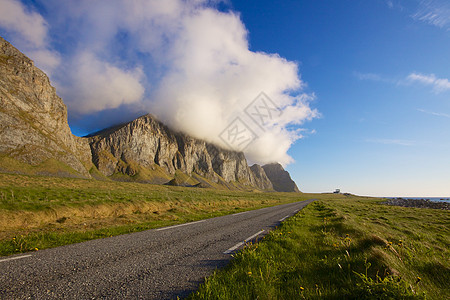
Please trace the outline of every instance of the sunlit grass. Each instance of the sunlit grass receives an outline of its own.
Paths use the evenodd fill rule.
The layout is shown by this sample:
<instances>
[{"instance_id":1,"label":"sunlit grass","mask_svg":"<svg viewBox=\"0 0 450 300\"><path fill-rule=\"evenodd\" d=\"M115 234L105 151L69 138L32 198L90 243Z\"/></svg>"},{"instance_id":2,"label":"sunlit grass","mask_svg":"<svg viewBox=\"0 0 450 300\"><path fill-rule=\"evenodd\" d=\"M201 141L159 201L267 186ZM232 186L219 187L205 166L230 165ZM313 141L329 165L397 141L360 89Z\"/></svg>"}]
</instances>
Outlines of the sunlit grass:
<instances>
[{"instance_id":1,"label":"sunlit grass","mask_svg":"<svg viewBox=\"0 0 450 300\"><path fill-rule=\"evenodd\" d=\"M448 211L383 206L380 201L350 197L345 200L332 200L316 201L288 220L277 230L272 232L258 244L248 246L242 251L236 254L233 261L226 269L218 271L206 280L199 290L191 295L191 299L421 299L426 295L428 299L449 299L450 295L449 287L450 277L449 246L450 238L449 225L450 217Z\"/></svg>"},{"instance_id":2,"label":"sunlit grass","mask_svg":"<svg viewBox=\"0 0 450 300\"><path fill-rule=\"evenodd\" d=\"M308 199L315 196L298 193L261 193L241 191L234 191L154 185L126 182L101 181L71 178L65 178L4 174L0 174L0 255L4 255L57 246L93 239L186 222L275 205Z\"/></svg>"}]
</instances>

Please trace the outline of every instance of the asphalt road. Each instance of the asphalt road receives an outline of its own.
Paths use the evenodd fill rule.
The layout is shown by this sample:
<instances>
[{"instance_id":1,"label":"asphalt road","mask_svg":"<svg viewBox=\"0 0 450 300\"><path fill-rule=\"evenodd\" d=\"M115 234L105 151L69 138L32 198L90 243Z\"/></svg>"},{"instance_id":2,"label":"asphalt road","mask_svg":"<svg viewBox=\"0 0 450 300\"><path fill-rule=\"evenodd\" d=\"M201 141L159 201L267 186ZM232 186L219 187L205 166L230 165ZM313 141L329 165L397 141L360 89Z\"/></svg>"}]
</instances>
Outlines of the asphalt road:
<instances>
[{"instance_id":1,"label":"asphalt road","mask_svg":"<svg viewBox=\"0 0 450 300\"><path fill-rule=\"evenodd\" d=\"M231 258L231 254L242 246L244 241L255 240L261 237L288 217L292 215L314 200L300 202L282 205L189 223L97 240L29 253L0 258L0 299L131 299L172 299L178 296L184 297L196 289L201 282L217 268L225 266Z\"/></svg>"}]
</instances>

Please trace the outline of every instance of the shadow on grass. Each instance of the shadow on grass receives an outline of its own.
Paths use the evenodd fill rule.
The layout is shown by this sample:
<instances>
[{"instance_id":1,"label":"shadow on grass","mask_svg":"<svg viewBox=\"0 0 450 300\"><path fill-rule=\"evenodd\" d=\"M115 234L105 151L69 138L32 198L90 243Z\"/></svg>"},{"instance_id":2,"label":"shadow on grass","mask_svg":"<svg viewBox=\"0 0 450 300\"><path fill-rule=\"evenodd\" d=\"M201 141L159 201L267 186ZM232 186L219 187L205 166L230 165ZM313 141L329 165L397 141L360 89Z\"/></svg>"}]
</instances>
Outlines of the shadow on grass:
<instances>
[{"instance_id":1,"label":"shadow on grass","mask_svg":"<svg viewBox=\"0 0 450 300\"><path fill-rule=\"evenodd\" d=\"M317 226L312 226L309 230L310 232L314 232L331 233L340 236L346 236L347 234L353 237L360 237L364 235L361 231L344 224L343 222L343 218L341 217L337 217L339 218L332 218L331 223L329 222L325 222L321 225Z\"/></svg>"},{"instance_id":2,"label":"shadow on grass","mask_svg":"<svg viewBox=\"0 0 450 300\"><path fill-rule=\"evenodd\" d=\"M418 270L423 277L427 277L430 280L437 286L443 289L450 290L449 281L450 283L450 269L438 262L431 262L417 267Z\"/></svg>"},{"instance_id":3,"label":"shadow on grass","mask_svg":"<svg viewBox=\"0 0 450 300\"><path fill-rule=\"evenodd\" d=\"M335 216L335 211L332 209L326 207L323 203L319 202L315 202L313 203L312 204L314 209L318 212L319 212L318 216L323 218L326 217L330 217Z\"/></svg>"},{"instance_id":4,"label":"shadow on grass","mask_svg":"<svg viewBox=\"0 0 450 300\"><path fill-rule=\"evenodd\" d=\"M315 260L317 263L306 268L287 267L277 275L279 279L276 284L278 289L282 294L285 288L289 293L298 288L299 284L305 286L316 286L321 295L317 295L317 299L364 299L364 295L355 295L355 286L362 284L360 277L354 273L366 274L366 267L368 277L375 278L378 274L382 279L386 273L386 266L381 263L375 258L370 258L366 259L363 254L365 250L361 247L351 247L346 253L345 249L321 251L316 252L312 258L311 253L307 251L298 253L299 257L303 259ZM366 247L370 247L368 243L363 243ZM286 294L286 299L293 295Z\"/></svg>"}]
</instances>

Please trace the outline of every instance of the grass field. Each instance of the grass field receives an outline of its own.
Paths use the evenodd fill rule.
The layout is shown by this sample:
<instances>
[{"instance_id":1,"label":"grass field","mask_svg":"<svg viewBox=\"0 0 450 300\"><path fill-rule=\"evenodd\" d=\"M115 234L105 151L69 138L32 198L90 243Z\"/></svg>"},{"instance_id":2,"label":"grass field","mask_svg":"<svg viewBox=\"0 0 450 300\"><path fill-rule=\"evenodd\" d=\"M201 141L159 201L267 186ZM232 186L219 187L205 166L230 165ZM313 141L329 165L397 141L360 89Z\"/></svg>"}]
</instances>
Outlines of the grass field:
<instances>
[{"instance_id":1,"label":"grass field","mask_svg":"<svg viewBox=\"0 0 450 300\"><path fill-rule=\"evenodd\" d=\"M242 251L236 254L231 264L205 280L199 291L192 294L189 299L425 299L450 299L450 293L450 226L450 211L426 209L394 207L381 204L379 200L350 197L346 199L340 199L316 201L285 222L277 230L270 233L259 244L249 245Z\"/></svg>"},{"instance_id":2,"label":"grass field","mask_svg":"<svg viewBox=\"0 0 450 300\"><path fill-rule=\"evenodd\" d=\"M0 173L0 256L46 248L137 231L218 216L231 213L306 199L311 196L297 193L269 193L234 191L154 185L126 182L86 180L82 179L4 174Z\"/></svg>"},{"instance_id":3,"label":"grass field","mask_svg":"<svg viewBox=\"0 0 450 300\"><path fill-rule=\"evenodd\" d=\"M231 264L205 280L199 291L190 295L192 299L418 299L449 299L450 265L450 215L449 211L399 207L383 205L379 199L331 194L314 194L231 191L121 182L4 174L0 174L0 256L58 246L62 245L228 214L246 210L314 198L318 199L265 237L260 244L249 245L242 251L236 254Z\"/></svg>"}]
</instances>

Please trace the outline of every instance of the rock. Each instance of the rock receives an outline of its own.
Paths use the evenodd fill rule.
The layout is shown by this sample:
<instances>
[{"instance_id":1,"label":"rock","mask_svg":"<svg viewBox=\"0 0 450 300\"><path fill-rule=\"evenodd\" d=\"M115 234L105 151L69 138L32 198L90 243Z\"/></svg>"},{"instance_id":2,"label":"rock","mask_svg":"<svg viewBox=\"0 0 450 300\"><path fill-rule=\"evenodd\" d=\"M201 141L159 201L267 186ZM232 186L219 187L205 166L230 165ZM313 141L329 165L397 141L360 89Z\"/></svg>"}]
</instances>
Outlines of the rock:
<instances>
[{"instance_id":1,"label":"rock","mask_svg":"<svg viewBox=\"0 0 450 300\"><path fill-rule=\"evenodd\" d=\"M253 184L261 189L266 190L272 190L274 189L272 183L268 177L267 176L264 170L260 165L256 164L255 164L250 167L250 168L253 174Z\"/></svg>"},{"instance_id":2,"label":"rock","mask_svg":"<svg viewBox=\"0 0 450 300\"><path fill-rule=\"evenodd\" d=\"M284 170L284 168L278 163L273 163L271 164L267 164L262 167L264 170L267 176L272 183L274 190L280 192L300 192L297 186L290 176L288 172Z\"/></svg>"},{"instance_id":3,"label":"rock","mask_svg":"<svg viewBox=\"0 0 450 300\"><path fill-rule=\"evenodd\" d=\"M111 176L117 172L132 176L129 172L129 164L134 163L148 169L157 166L163 169L166 175L172 178L177 170L181 171L189 176L196 174L214 182L231 188L234 186L223 183L235 183L264 190L272 190L272 184L262 168L256 165L251 169L248 165L245 156L242 152L231 151L192 137L180 132L173 131L159 121L153 116L148 114L129 123L99 132L89 138L94 163L100 172L107 176ZM177 185L177 180L171 180L168 184Z\"/></svg>"},{"instance_id":4,"label":"rock","mask_svg":"<svg viewBox=\"0 0 450 300\"><path fill-rule=\"evenodd\" d=\"M49 79L41 70L34 66L33 62L0 36L0 153L23 163L35 166L44 163L52 162L54 174L73 176L90 177L88 170L92 164L89 145L86 139L79 138L72 135L67 122L67 110L62 100L56 95L55 88L51 86ZM10 166L2 165L0 169L8 170ZM65 166L69 166L75 172L68 172Z\"/></svg>"},{"instance_id":5,"label":"rock","mask_svg":"<svg viewBox=\"0 0 450 300\"><path fill-rule=\"evenodd\" d=\"M183 134L174 132L150 115L145 115L133 121L118 127L100 132L93 136L89 137L93 161L100 172L109 177L116 172L121 172L128 175L133 175L123 171L120 167L121 162L126 166L134 163L149 170L154 170L156 166L160 168L164 171L165 175L169 177L174 175L177 169L189 175L193 172L205 177L212 179L216 179L217 175L214 173L209 155L206 149L206 143L192 138Z\"/></svg>"},{"instance_id":6,"label":"rock","mask_svg":"<svg viewBox=\"0 0 450 300\"><path fill-rule=\"evenodd\" d=\"M227 182L234 182L232 181L240 182L248 185L251 181L250 171L247 164L246 159L243 153L241 152L232 151L223 149L212 144L208 144L207 149L211 159L213 168L216 173L220 176Z\"/></svg>"}]
</instances>

